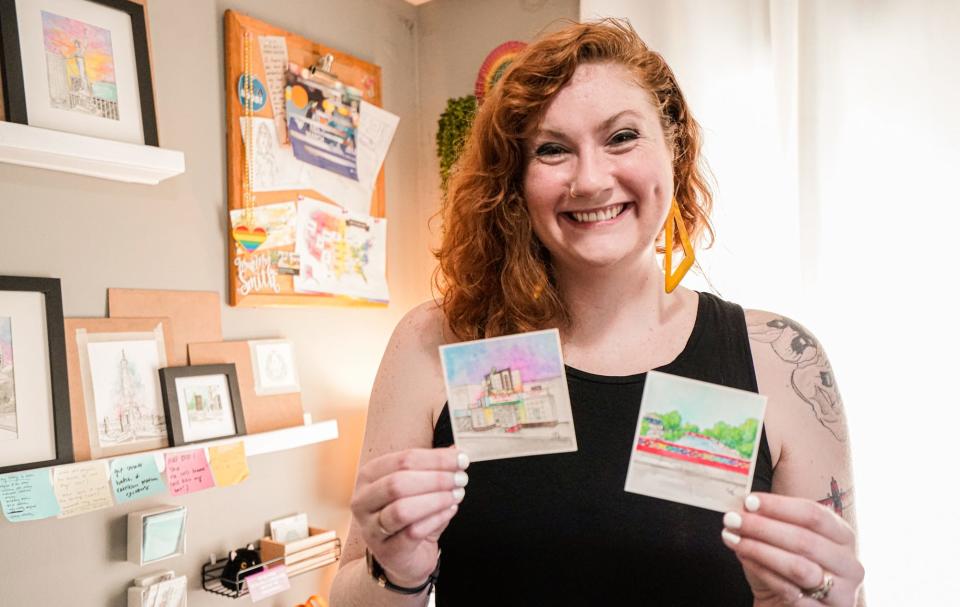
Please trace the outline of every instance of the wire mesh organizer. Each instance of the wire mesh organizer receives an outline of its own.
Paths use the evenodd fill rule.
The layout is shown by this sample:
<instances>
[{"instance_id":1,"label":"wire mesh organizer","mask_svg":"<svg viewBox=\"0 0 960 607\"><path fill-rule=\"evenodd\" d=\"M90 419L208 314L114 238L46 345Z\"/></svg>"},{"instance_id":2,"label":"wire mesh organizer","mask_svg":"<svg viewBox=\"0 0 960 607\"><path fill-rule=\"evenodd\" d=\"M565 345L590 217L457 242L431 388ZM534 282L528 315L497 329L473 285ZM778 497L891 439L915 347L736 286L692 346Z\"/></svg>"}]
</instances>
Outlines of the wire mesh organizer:
<instances>
[{"instance_id":1,"label":"wire mesh organizer","mask_svg":"<svg viewBox=\"0 0 960 607\"><path fill-rule=\"evenodd\" d=\"M340 537L329 541L330 549L292 563L289 555L280 555L249 567L225 579L224 570L229 560L227 557L217 560L206 563L202 566L202 586L204 590L222 596L236 599L247 595L249 591L244 579L275 566L286 565L287 577L293 577L328 565L336 562L340 559L342 547Z\"/></svg>"}]
</instances>

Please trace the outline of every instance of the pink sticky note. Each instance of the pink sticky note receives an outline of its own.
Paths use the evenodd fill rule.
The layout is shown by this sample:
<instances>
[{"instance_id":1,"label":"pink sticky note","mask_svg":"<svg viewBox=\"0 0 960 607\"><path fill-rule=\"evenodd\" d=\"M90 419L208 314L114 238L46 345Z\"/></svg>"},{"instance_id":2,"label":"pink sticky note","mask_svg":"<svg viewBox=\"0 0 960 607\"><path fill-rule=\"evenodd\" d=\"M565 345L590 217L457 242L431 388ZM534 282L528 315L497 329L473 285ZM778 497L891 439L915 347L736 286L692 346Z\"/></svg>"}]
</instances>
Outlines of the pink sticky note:
<instances>
[{"instance_id":1,"label":"pink sticky note","mask_svg":"<svg viewBox=\"0 0 960 607\"><path fill-rule=\"evenodd\" d=\"M202 448L192 451L178 452L165 454L167 483L171 495L182 495L214 487L214 480Z\"/></svg>"},{"instance_id":2,"label":"pink sticky note","mask_svg":"<svg viewBox=\"0 0 960 607\"><path fill-rule=\"evenodd\" d=\"M262 572L244 578L253 603L266 598L283 592L291 588L285 566L279 565Z\"/></svg>"}]
</instances>

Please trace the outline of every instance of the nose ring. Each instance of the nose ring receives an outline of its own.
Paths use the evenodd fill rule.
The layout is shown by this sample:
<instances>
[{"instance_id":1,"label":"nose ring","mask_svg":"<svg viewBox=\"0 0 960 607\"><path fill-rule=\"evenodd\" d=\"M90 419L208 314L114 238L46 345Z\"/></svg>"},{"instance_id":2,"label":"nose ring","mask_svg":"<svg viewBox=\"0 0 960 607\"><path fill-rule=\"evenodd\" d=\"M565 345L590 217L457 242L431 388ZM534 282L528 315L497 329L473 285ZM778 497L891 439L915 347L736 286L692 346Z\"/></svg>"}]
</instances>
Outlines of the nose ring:
<instances>
[{"instance_id":1,"label":"nose ring","mask_svg":"<svg viewBox=\"0 0 960 607\"><path fill-rule=\"evenodd\" d=\"M570 198L578 198L579 194L575 191L575 187L574 183L571 183L569 189L569 194Z\"/></svg>"}]
</instances>

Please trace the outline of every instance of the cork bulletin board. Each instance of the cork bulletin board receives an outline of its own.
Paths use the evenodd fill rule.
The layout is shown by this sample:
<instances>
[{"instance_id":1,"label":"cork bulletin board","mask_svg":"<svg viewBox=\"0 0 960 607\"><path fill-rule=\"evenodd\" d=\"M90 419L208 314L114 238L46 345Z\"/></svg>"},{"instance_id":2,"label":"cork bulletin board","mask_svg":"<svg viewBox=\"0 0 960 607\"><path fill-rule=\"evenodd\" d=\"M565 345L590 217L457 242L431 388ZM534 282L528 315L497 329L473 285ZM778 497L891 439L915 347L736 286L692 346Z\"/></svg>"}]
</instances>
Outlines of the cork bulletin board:
<instances>
[{"instance_id":1,"label":"cork bulletin board","mask_svg":"<svg viewBox=\"0 0 960 607\"><path fill-rule=\"evenodd\" d=\"M382 163L399 119L381 109L381 72L380 67L234 11L226 11L224 21L228 175L228 239L231 306L386 305L386 209Z\"/></svg>"}]
</instances>

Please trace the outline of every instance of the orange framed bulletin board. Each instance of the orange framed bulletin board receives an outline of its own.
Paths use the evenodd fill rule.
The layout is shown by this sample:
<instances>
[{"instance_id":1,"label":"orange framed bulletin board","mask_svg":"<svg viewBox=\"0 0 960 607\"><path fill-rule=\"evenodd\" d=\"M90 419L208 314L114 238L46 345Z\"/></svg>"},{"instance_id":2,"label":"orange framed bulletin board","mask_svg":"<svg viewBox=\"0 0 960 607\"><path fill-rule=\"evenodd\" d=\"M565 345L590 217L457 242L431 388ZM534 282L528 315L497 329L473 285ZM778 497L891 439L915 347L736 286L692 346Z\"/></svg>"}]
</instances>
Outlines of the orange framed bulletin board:
<instances>
[{"instance_id":1,"label":"orange framed bulletin board","mask_svg":"<svg viewBox=\"0 0 960 607\"><path fill-rule=\"evenodd\" d=\"M386 212L382 163L398 119L381 109L381 72L380 67L228 9L224 17L228 176L228 230L230 305L239 306L386 305Z\"/></svg>"}]
</instances>

